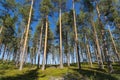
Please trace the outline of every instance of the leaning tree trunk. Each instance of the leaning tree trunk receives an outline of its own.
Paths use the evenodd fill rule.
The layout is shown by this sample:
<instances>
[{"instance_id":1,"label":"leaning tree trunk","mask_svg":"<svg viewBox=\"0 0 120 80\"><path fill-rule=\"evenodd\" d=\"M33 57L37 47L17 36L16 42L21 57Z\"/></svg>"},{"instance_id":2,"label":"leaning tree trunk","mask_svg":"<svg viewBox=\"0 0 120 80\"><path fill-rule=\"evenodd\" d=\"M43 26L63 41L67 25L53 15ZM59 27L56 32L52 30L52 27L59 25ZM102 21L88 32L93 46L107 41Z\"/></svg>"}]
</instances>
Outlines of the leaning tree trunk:
<instances>
[{"instance_id":1,"label":"leaning tree trunk","mask_svg":"<svg viewBox=\"0 0 120 80\"><path fill-rule=\"evenodd\" d=\"M59 24L60 36L60 67L62 70L63 66L63 60L62 47L62 30L61 17L61 9L60 7L59 17L60 21L59 19Z\"/></svg>"},{"instance_id":2,"label":"leaning tree trunk","mask_svg":"<svg viewBox=\"0 0 120 80\"><path fill-rule=\"evenodd\" d=\"M43 27L43 23L42 23L40 35L39 47L38 50L38 61L37 68L41 67L40 66L40 57L41 49L42 39L42 35Z\"/></svg>"},{"instance_id":3,"label":"leaning tree trunk","mask_svg":"<svg viewBox=\"0 0 120 80\"><path fill-rule=\"evenodd\" d=\"M119 62L120 65L120 57L116 47L116 45L111 32L109 27L109 30L107 31L109 31L112 42L115 52L116 55Z\"/></svg>"},{"instance_id":4,"label":"leaning tree trunk","mask_svg":"<svg viewBox=\"0 0 120 80\"><path fill-rule=\"evenodd\" d=\"M76 19L74 6L74 0L72 0L73 6L73 12L74 24L74 28L75 40L75 46L77 55L78 63L78 68L81 69L80 56L79 52L78 39L77 29L76 24Z\"/></svg>"},{"instance_id":5,"label":"leaning tree trunk","mask_svg":"<svg viewBox=\"0 0 120 80\"><path fill-rule=\"evenodd\" d=\"M105 59L107 63L108 67L110 73L113 72L113 68L110 60L110 56L108 54L107 43L105 39L105 32L104 27L100 18L100 14L101 15L98 7L98 3L96 6L96 8L98 16L99 26L101 26L101 32L102 36L103 50L105 55Z\"/></svg>"},{"instance_id":6,"label":"leaning tree trunk","mask_svg":"<svg viewBox=\"0 0 120 80\"><path fill-rule=\"evenodd\" d=\"M44 50L44 55L43 59L42 70L45 70L45 66L46 58L46 54L47 50L46 52L47 48L47 43L48 31L48 16L46 16L46 24L45 37Z\"/></svg>"},{"instance_id":7,"label":"leaning tree trunk","mask_svg":"<svg viewBox=\"0 0 120 80\"><path fill-rule=\"evenodd\" d=\"M97 33L94 22L91 20L91 22L93 29L95 39L95 43L97 47L97 53L96 53L98 58L96 59L100 59L98 61L99 67L100 69L104 69L104 67L102 57L100 47L98 38Z\"/></svg>"},{"instance_id":8,"label":"leaning tree trunk","mask_svg":"<svg viewBox=\"0 0 120 80\"><path fill-rule=\"evenodd\" d=\"M23 48L23 50L20 57L21 57L20 60L21 58L20 62L20 65L19 70L22 70L24 61L24 56L26 51L26 47L27 43L29 30L31 19L33 6L34 1L32 0L31 4L31 8L30 9L28 22L26 30L25 38Z\"/></svg>"}]
</instances>

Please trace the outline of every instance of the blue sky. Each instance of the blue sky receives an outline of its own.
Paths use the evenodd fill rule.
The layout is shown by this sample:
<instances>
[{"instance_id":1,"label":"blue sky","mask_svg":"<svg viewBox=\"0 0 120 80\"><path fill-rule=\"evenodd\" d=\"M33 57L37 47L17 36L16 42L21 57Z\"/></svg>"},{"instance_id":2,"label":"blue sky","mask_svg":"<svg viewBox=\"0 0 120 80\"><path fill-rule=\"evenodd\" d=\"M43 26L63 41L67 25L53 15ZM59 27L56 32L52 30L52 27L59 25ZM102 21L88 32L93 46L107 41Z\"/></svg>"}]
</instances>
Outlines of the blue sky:
<instances>
[{"instance_id":1,"label":"blue sky","mask_svg":"<svg viewBox=\"0 0 120 80\"><path fill-rule=\"evenodd\" d=\"M49 17L50 26L53 32L55 33L56 25L56 23L58 19L58 13L54 13L53 15L55 15L53 17ZM36 1L34 4L34 10L35 8L34 12L35 10L34 16L35 14L35 18L39 18L40 21L40 14L39 10L41 10L37 7L39 7L40 2L41 1L37 0ZM34 21L31 26L32 26L33 30L32 33L34 33L37 25L38 23L38 21ZM68 1L66 7L67 5L68 10L71 9L72 9L72 0L66 0ZM76 13L78 14L80 11L80 4L78 3L75 4Z\"/></svg>"}]
</instances>

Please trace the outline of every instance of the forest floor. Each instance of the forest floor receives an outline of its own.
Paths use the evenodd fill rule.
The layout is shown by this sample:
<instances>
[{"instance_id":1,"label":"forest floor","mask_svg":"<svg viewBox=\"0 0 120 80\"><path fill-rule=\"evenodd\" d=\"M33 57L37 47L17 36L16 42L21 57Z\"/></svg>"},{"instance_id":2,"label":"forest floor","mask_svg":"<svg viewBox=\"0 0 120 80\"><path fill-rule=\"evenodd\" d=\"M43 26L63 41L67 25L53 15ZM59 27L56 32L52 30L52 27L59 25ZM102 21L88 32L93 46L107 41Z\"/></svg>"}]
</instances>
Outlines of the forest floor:
<instances>
[{"instance_id":1,"label":"forest floor","mask_svg":"<svg viewBox=\"0 0 120 80\"><path fill-rule=\"evenodd\" d=\"M57 68L59 67L53 66L48 66L45 71L41 71L41 69L37 69L35 65L33 66L32 66L29 64L25 65L22 71L19 71L19 69L15 67L15 64L11 62L0 62L0 80L63 80L61 79L68 80L120 80L120 66L117 64L113 64L114 69L114 73L110 74L108 73L106 68L103 70L98 69L97 67L98 67L96 63L94 63L92 68L89 67L89 64L85 63L82 63L82 69L80 70L79 71L77 67L76 67L77 65L76 64L72 64L71 67L67 68L69 67L65 67L62 69Z\"/></svg>"}]
</instances>

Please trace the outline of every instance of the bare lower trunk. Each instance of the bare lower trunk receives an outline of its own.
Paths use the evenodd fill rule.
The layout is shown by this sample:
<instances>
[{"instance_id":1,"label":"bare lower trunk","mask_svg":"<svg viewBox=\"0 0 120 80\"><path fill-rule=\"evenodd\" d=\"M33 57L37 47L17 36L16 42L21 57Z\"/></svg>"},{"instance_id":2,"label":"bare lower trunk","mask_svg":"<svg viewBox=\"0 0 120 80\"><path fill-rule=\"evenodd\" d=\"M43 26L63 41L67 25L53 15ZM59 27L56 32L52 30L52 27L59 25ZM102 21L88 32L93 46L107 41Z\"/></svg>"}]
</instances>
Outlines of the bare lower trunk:
<instances>
[{"instance_id":1,"label":"bare lower trunk","mask_svg":"<svg viewBox=\"0 0 120 80\"><path fill-rule=\"evenodd\" d=\"M69 68L70 65L70 54L68 52L67 57L67 62Z\"/></svg>"},{"instance_id":2,"label":"bare lower trunk","mask_svg":"<svg viewBox=\"0 0 120 80\"><path fill-rule=\"evenodd\" d=\"M45 66L46 58L46 54L47 50L46 52L47 48L47 43L48 31L48 16L46 16L46 24L45 37L44 50L44 54L42 66L42 70L45 70Z\"/></svg>"},{"instance_id":3,"label":"bare lower trunk","mask_svg":"<svg viewBox=\"0 0 120 80\"><path fill-rule=\"evenodd\" d=\"M2 56L2 60L4 60L5 52L6 52L6 48L7 48L5 44L4 49Z\"/></svg>"},{"instance_id":4,"label":"bare lower trunk","mask_svg":"<svg viewBox=\"0 0 120 80\"><path fill-rule=\"evenodd\" d=\"M74 0L72 1L73 5L73 12L74 24L74 29L75 39L75 43L76 53L78 60L78 68L81 69L80 56L79 52L78 39L77 29L76 24L76 18L75 14L76 16L74 6Z\"/></svg>"},{"instance_id":5,"label":"bare lower trunk","mask_svg":"<svg viewBox=\"0 0 120 80\"><path fill-rule=\"evenodd\" d=\"M119 62L120 65L120 57L116 47L116 45L111 32L109 27L109 30L107 31L109 31L112 42L115 52L116 55Z\"/></svg>"},{"instance_id":6,"label":"bare lower trunk","mask_svg":"<svg viewBox=\"0 0 120 80\"><path fill-rule=\"evenodd\" d=\"M66 47L67 51L67 64L69 68L70 65L70 55L69 51L68 38L68 32L66 30L66 41L67 49Z\"/></svg>"},{"instance_id":7,"label":"bare lower trunk","mask_svg":"<svg viewBox=\"0 0 120 80\"><path fill-rule=\"evenodd\" d=\"M3 27L2 25L0 29L0 35L2 33Z\"/></svg>"},{"instance_id":8,"label":"bare lower trunk","mask_svg":"<svg viewBox=\"0 0 120 80\"><path fill-rule=\"evenodd\" d=\"M108 54L107 43L105 37L105 32L104 27L100 18L100 14L101 15L98 7L98 3L96 6L96 8L98 16L99 27L100 25L102 30L101 31L102 37L103 49L105 57L106 63L107 61L108 68L110 73L114 71L113 70L112 64L109 58L110 58Z\"/></svg>"},{"instance_id":9,"label":"bare lower trunk","mask_svg":"<svg viewBox=\"0 0 120 80\"><path fill-rule=\"evenodd\" d=\"M41 67L40 66L40 57L41 49L42 39L42 35L43 27L43 23L42 23L40 35L40 39L38 51L38 61L37 68Z\"/></svg>"},{"instance_id":10,"label":"bare lower trunk","mask_svg":"<svg viewBox=\"0 0 120 80\"><path fill-rule=\"evenodd\" d=\"M95 42L97 47L97 51L98 55L97 53L98 57L97 55L98 59L99 63L98 61L99 65L98 63L100 69L104 69L102 57L100 47L98 38L95 26L94 22L91 20L92 25L94 34Z\"/></svg>"},{"instance_id":11,"label":"bare lower trunk","mask_svg":"<svg viewBox=\"0 0 120 80\"><path fill-rule=\"evenodd\" d=\"M99 65L98 57L98 54L96 53L98 53L95 47L94 49L96 57L96 61L98 62Z\"/></svg>"},{"instance_id":12,"label":"bare lower trunk","mask_svg":"<svg viewBox=\"0 0 120 80\"><path fill-rule=\"evenodd\" d=\"M90 52L88 42L88 40L85 34L86 40L86 45L87 53L89 61L90 67L92 67L92 61Z\"/></svg>"},{"instance_id":13,"label":"bare lower trunk","mask_svg":"<svg viewBox=\"0 0 120 80\"><path fill-rule=\"evenodd\" d=\"M59 26L60 30L59 28L60 32L60 67L62 70L63 66L63 60L62 47L62 30L61 17L61 10L60 8L59 19L60 19L59 22Z\"/></svg>"},{"instance_id":14,"label":"bare lower trunk","mask_svg":"<svg viewBox=\"0 0 120 80\"><path fill-rule=\"evenodd\" d=\"M24 43L23 50L20 57L21 57L20 60L20 65L19 70L22 70L23 66L24 60L25 57L24 57L26 49L26 47L28 39L29 30L31 19L32 14L33 2L35 1L32 0L31 4L31 8L30 9L28 22L26 31Z\"/></svg>"}]
</instances>

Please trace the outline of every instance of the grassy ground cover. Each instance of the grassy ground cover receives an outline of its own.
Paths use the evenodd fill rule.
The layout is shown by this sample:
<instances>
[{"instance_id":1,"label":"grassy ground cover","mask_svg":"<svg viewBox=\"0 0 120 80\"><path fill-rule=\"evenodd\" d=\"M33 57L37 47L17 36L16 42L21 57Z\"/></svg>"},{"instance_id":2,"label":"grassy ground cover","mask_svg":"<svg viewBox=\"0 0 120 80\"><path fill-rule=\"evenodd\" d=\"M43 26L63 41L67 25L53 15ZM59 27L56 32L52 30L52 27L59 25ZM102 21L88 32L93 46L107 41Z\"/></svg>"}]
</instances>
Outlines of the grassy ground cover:
<instances>
[{"instance_id":1,"label":"grassy ground cover","mask_svg":"<svg viewBox=\"0 0 120 80\"><path fill-rule=\"evenodd\" d=\"M107 71L107 69L101 70L96 67L98 67L96 63L93 65L93 69L92 67L91 69L87 63L82 63L82 69L80 70L77 69L76 64L72 64L72 66L68 68L69 67L64 67L64 69L60 69L57 67L52 66L46 67L48 68L44 71L40 71L42 70L38 69L34 66L29 65L25 66L25 68L21 71L17 70L19 69L14 66L14 63L9 62L9 63L4 62L3 64L1 61L0 66L0 80L52 80L57 79L64 78L64 80L120 80L120 66L117 64L112 65L114 66L114 71L115 69L114 73L110 74Z\"/></svg>"}]
</instances>

